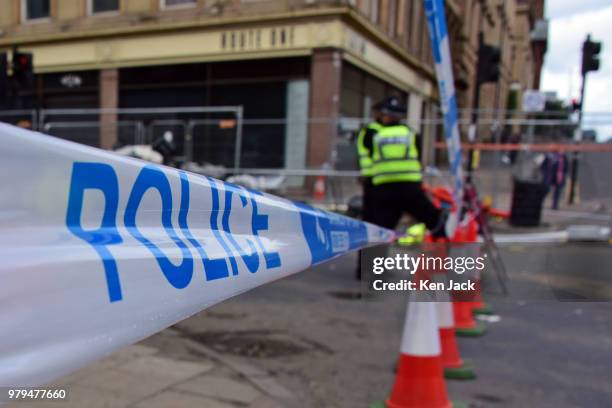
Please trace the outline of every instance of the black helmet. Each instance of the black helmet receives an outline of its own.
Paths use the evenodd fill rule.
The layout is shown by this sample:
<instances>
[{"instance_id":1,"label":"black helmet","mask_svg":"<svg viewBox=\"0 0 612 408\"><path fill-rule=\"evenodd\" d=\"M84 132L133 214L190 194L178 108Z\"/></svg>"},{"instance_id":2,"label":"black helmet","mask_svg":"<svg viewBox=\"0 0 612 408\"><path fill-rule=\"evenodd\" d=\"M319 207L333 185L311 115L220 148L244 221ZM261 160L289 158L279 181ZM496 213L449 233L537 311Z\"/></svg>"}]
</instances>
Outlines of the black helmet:
<instances>
[{"instance_id":1,"label":"black helmet","mask_svg":"<svg viewBox=\"0 0 612 408\"><path fill-rule=\"evenodd\" d=\"M406 108L396 96L392 96L384 99L373 106L373 109L382 112L380 113L388 114L396 116L405 116L407 112Z\"/></svg>"}]
</instances>

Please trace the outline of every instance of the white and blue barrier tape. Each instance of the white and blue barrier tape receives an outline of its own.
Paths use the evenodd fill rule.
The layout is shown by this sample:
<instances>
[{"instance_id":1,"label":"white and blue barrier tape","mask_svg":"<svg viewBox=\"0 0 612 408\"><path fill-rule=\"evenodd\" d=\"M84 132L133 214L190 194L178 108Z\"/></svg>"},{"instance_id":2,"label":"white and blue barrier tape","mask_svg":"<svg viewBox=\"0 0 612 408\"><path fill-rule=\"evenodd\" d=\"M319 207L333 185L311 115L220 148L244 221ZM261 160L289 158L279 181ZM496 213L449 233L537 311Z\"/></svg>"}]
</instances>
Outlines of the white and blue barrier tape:
<instances>
[{"instance_id":1,"label":"white and blue barrier tape","mask_svg":"<svg viewBox=\"0 0 612 408\"><path fill-rule=\"evenodd\" d=\"M393 232L376 226L210 178L125 157L0 123L0 352L0 386L34 386L50 382L122 347L140 340L225 299L362 247L393 240Z\"/></svg>"},{"instance_id":2,"label":"white and blue barrier tape","mask_svg":"<svg viewBox=\"0 0 612 408\"><path fill-rule=\"evenodd\" d=\"M443 0L424 0L424 3L432 47L432 51L438 83L442 113L444 117L444 127L450 168L453 179L453 194L457 209L447 226L447 232L451 237L457 224L458 216L461 212L464 182L461 145L457 107L448 34Z\"/></svg>"}]
</instances>

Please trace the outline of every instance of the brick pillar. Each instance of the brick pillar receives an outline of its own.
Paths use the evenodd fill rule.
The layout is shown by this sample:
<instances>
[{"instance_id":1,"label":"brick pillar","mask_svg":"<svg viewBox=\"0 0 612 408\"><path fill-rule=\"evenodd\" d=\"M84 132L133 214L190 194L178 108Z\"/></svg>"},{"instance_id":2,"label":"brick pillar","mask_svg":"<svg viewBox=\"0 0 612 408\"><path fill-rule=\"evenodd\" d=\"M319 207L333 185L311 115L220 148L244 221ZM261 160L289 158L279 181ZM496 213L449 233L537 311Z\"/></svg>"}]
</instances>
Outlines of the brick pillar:
<instances>
[{"instance_id":1,"label":"brick pillar","mask_svg":"<svg viewBox=\"0 0 612 408\"><path fill-rule=\"evenodd\" d=\"M339 116L342 60L341 53L337 49L324 48L313 50L311 61L310 92L310 118L319 120L310 122L309 127L308 150L307 163L309 167L319 167L329 160L337 132L337 120ZM329 119L325 121L319 121L323 118Z\"/></svg>"},{"instance_id":2,"label":"brick pillar","mask_svg":"<svg viewBox=\"0 0 612 408\"><path fill-rule=\"evenodd\" d=\"M100 69L99 86L99 105L101 109L116 109L118 106L118 90L119 86L118 81L118 69ZM117 142L117 113L100 113L100 148L109 149Z\"/></svg>"}]
</instances>

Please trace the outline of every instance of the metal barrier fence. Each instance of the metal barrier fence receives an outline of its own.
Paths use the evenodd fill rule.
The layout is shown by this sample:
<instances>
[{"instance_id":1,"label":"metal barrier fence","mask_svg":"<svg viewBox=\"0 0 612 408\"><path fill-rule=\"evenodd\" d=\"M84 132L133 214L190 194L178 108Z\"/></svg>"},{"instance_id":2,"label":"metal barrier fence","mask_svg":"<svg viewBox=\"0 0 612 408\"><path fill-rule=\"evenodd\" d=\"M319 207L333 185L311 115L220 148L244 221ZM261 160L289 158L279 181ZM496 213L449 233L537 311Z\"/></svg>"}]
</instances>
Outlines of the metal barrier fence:
<instances>
[{"instance_id":1,"label":"metal barrier fence","mask_svg":"<svg viewBox=\"0 0 612 408\"><path fill-rule=\"evenodd\" d=\"M102 136L110 134L118 145L151 143L168 132L172 133L176 147L175 164L188 170L223 178L240 175L238 182L298 199L311 199L309 191L314 178L323 176L327 187L324 202L333 206L343 206L360 191L355 143L358 131L368 120L363 118L265 119L244 118L242 108L238 106L213 107L135 109L62 109L0 112L0 121L27 126L51 135L94 146L100 146ZM574 146L575 120L566 114L552 113L538 120L516 112L490 112L481 118L475 128L479 141L484 142L477 150L475 179L483 194L491 196L495 205L507 206L520 163L541 160L543 155L556 153L559 146ZM581 197L589 200L608 199L611 194L612 169L606 168L612 161L611 145L598 144L593 151L576 153L581 169L578 173ZM411 127L424 135L421 145L422 158L425 165L437 167L440 171L430 171L425 178L430 183L443 184L449 181L441 118L409 122ZM312 168L307 167L308 133L323 128L312 124L323 125L329 131L331 148L326 162L322 167ZM584 113L583 127L603 125L612 130L612 113ZM471 125L468 120L460 120L461 134L469 135ZM568 152L568 160L574 159L574 152Z\"/></svg>"},{"instance_id":2,"label":"metal barrier fence","mask_svg":"<svg viewBox=\"0 0 612 408\"><path fill-rule=\"evenodd\" d=\"M140 121L120 121L108 123L97 121L77 121L75 122L49 122L44 124L41 130L43 133L59 137L71 141L96 147L100 147L100 134L105 131L110 131L117 134L117 141L119 145L138 144L143 144L147 143L145 125Z\"/></svg>"},{"instance_id":3,"label":"metal barrier fence","mask_svg":"<svg viewBox=\"0 0 612 408\"><path fill-rule=\"evenodd\" d=\"M217 106L211 107L152 108L122 109L53 109L0 111L0 121L35 130L54 136L91 146L110 148L136 144L150 144L168 132L172 133L177 153L175 158L178 163L189 161L201 161L215 162L214 153L223 158L221 165L236 167L240 166L242 143L243 110L241 106ZM219 152L227 152L223 156Z\"/></svg>"},{"instance_id":4,"label":"metal barrier fence","mask_svg":"<svg viewBox=\"0 0 612 408\"><path fill-rule=\"evenodd\" d=\"M7 111L0 111L0 122L4 122L9 123L23 127L38 130L38 111L34 110L9 110Z\"/></svg>"}]
</instances>

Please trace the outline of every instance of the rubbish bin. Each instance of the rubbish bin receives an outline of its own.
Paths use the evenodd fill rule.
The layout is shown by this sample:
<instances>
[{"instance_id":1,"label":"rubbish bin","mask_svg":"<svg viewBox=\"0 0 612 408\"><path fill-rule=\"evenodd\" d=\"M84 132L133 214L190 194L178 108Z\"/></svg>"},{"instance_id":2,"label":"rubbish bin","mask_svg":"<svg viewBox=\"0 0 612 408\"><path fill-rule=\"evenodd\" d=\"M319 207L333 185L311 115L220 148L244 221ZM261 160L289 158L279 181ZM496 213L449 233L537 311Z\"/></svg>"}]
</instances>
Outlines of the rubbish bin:
<instances>
[{"instance_id":1,"label":"rubbish bin","mask_svg":"<svg viewBox=\"0 0 612 408\"><path fill-rule=\"evenodd\" d=\"M512 201L511 212L509 221L512 225L517 226L534 227L540 225L541 214L544 200L546 193L546 188L540 181L522 180L515 177L514 181Z\"/></svg>"}]
</instances>

